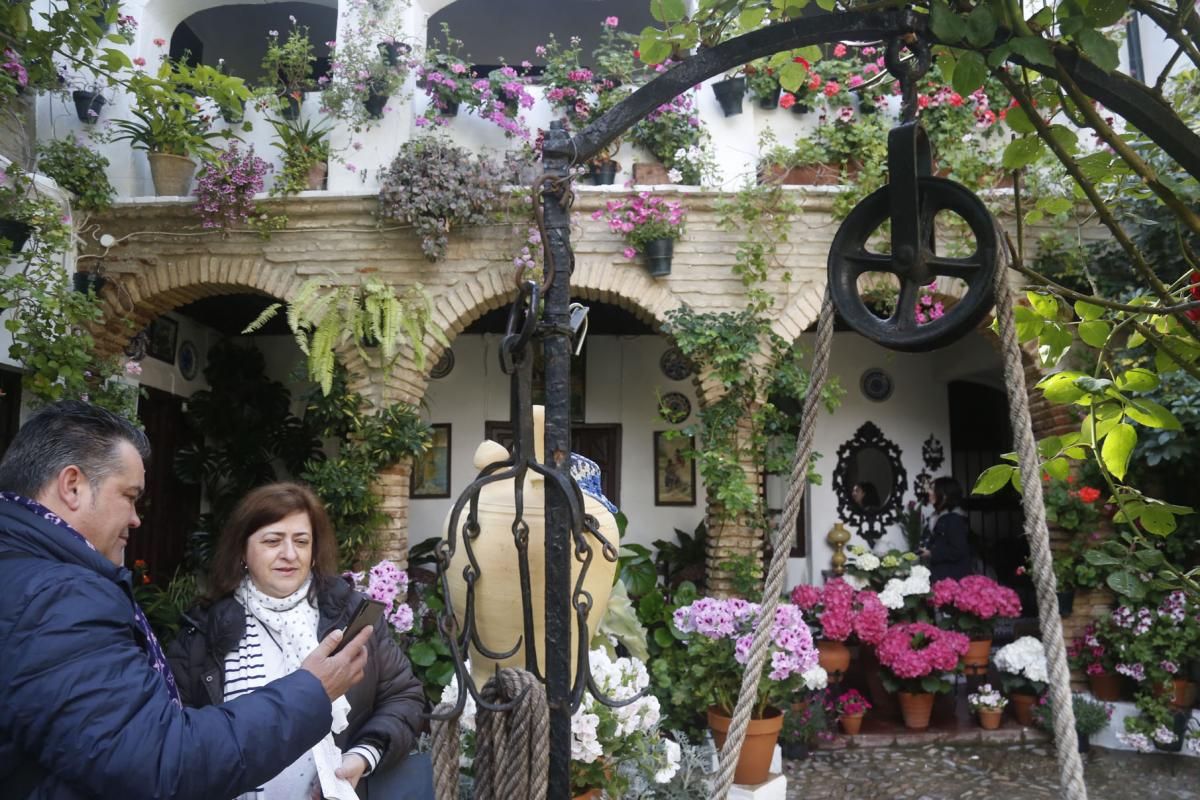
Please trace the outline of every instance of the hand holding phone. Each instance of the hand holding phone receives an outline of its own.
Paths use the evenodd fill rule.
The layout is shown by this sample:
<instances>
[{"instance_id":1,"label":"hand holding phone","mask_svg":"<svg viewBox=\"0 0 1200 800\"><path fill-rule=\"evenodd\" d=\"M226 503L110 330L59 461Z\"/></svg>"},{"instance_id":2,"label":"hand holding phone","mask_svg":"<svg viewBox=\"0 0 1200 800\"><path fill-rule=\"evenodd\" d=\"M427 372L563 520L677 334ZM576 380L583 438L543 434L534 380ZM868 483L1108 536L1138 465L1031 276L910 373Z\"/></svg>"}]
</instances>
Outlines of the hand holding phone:
<instances>
[{"instance_id":1,"label":"hand holding phone","mask_svg":"<svg viewBox=\"0 0 1200 800\"><path fill-rule=\"evenodd\" d=\"M384 603L360 596L360 600L352 614L350 622L344 630L343 637L337 648L333 651L333 655L339 653L343 647L355 638L362 629L368 626L377 626L381 621L385 607Z\"/></svg>"}]
</instances>

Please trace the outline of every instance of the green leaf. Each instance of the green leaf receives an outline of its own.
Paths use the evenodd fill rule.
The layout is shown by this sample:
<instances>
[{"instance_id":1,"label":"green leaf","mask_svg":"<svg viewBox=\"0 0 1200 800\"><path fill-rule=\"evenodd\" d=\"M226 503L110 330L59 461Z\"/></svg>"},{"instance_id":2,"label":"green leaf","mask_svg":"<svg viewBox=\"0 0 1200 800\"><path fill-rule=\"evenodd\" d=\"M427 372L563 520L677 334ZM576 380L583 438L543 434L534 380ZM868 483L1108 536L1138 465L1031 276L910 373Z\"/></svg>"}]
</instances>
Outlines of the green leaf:
<instances>
[{"instance_id":1,"label":"green leaf","mask_svg":"<svg viewBox=\"0 0 1200 800\"><path fill-rule=\"evenodd\" d=\"M1126 570L1122 570L1111 573L1105 581L1113 591L1134 600L1142 599L1145 595L1145 586L1136 576Z\"/></svg>"},{"instance_id":2,"label":"green leaf","mask_svg":"<svg viewBox=\"0 0 1200 800\"><path fill-rule=\"evenodd\" d=\"M1056 124L1049 127L1049 136L1063 149L1067 152L1073 154L1078 150L1078 137L1075 131L1063 125Z\"/></svg>"},{"instance_id":3,"label":"green leaf","mask_svg":"<svg viewBox=\"0 0 1200 800\"><path fill-rule=\"evenodd\" d=\"M1118 566L1124 562L1103 550L1099 549L1090 549L1085 552L1084 557L1087 562L1094 566Z\"/></svg>"},{"instance_id":4,"label":"green leaf","mask_svg":"<svg viewBox=\"0 0 1200 800\"><path fill-rule=\"evenodd\" d=\"M1044 325L1044 320L1031 309L1024 306L1015 306L1013 310L1016 327L1016 334L1019 340L1026 341L1038 337Z\"/></svg>"},{"instance_id":5,"label":"green leaf","mask_svg":"<svg viewBox=\"0 0 1200 800\"><path fill-rule=\"evenodd\" d=\"M652 27L645 27L642 32L638 42L639 56L642 62L649 64L660 64L670 56L672 48L665 40L663 33Z\"/></svg>"},{"instance_id":6,"label":"green leaf","mask_svg":"<svg viewBox=\"0 0 1200 800\"><path fill-rule=\"evenodd\" d=\"M1069 212L1074 206L1073 201L1065 197L1048 197L1038 202L1038 205L1049 213L1056 214L1061 214Z\"/></svg>"},{"instance_id":7,"label":"green leaf","mask_svg":"<svg viewBox=\"0 0 1200 800\"><path fill-rule=\"evenodd\" d=\"M650 5L650 11L655 20L666 23L670 23L683 19L686 15L686 8L683 0L651 0Z\"/></svg>"},{"instance_id":8,"label":"green leaf","mask_svg":"<svg viewBox=\"0 0 1200 800\"><path fill-rule=\"evenodd\" d=\"M1008 483L1015 468L1005 464L991 466L979 476L972 491L973 495L991 495L998 491Z\"/></svg>"},{"instance_id":9,"label":"green leaf","mask_svg":"<svg viewBox=\"0 0 1200 800\"><path fill-rule=\"evenodd\" d=\"M949 44L959 41L966 35L966 25L960 16L949 8L948 4L942 0L932 0L930 7L930 20L933 33L941 42Z\"/></svg>"},{"instance_id":10,"label":"green leaf","mask_svg":"<svg viewBox=\"0 0 1200 800\"><path fill-rule=\"evenodd\" d=\"M1081 340L1092 347L1101 348L1107 343L1111 330L1111 326L1106 322L1099 320L1089 320L1079 324L1078 332Z\"/></svg>"},{"instance_id":11,"label":"green leaf","mask_svg":"<svg viewBox=\"0 0 1200 800\"><path fill-rule=\"evenodd\" d=\"M1056 404L1064 404L1073 403L1084 395L1084 391L1076 385L1076 380L1082 376L1080 372L1064 371L1047 376L1038 382L1037 388L1041 388L1047 400Z\"/></svg>"},{"instance_id":12,"label":"green leaf","mask_svg":"<svg viewBox=\"0 0 1200 800\"><path fill-rule=\"evenodd\" d=\"M1051 294L1035 291L1027 291L1027 297L1034 311L1046 319L1057 319L1059 311L1059 306L1057 297Z\"/></svg>"},{"instance_id":13,"label":"green leaf","mask_svg":"<svg viewBox=\"0 0 1200 800\"><path fill-rule=\"evenodd\" d=\"M1143 528L1150 533L1160 536L1170 535L1177 527L1175 515L1165 508L1157 505L1148 505L1139 516L1139 520ZM1151 552L1159 553L1152 550Z\"/></svg>"},{"instance_id":14,"label":"green leaf","mask_svg":"<svg viewBox=\"0 0 1200 800\"><path fill-rule=\"evenodd\" d=\"M987 75L988 69L983 57L978 53L973 51L969 51L962 54L957 63L953 78L953 87L955 91L964 96L969 95L982 85Z\"/></svg>"},{"instance_id":15,"label":"green leaf","mask_svg":"<svg viewBox=\"0 0 1200 800\"><path fill-rule=\"evenodd\" d=\"M1008 43L1014 53L1023 59L1033 64L1048 66L1055 66L1055 61L1049 43L1040 37L1013 37Z\"/></svg>"},{"instance_id":16,"label":"green leaf","mask_svg":"<svg viewBox=\"0 0 1200 800\"><path fill-rule=\"evenodd\" d=\"M1158 376L1151 370L1139 367L1128 370L1116 376L1115 385L1118 389L1124 392L1150 391L1158 387L1160 383Z\"/></svg>"},{"instance_id":17,"label":"green leaf","mask_svg":"<svg viewBox=\"0 0 1200 800\"><path fill-rule=\"evenodd\" d=\"M1114 427L1104 440L1101 452L1101 456L1107 469L1119 480L1123 480L1126 474L1130 458L1137 441L1137 434L1133 426L1126 423L1120 423Z\"/></svg>"},{"instance_id":18,"label":"green leaf","mask_svg":"<svg viewBox=\"0 0 1200 800\"><path fill-rule=\"evenodd\" d=\"M779 70L779 78L782 88L786 91L794 91L801 86L804 82L808 80L808 72L801 63L789 62Z\"/></svg>"},{"instance_id":19,"label":"green leaf","mask_svg":"<svg viewBox=\"0 0 1200 800\"><path fill-rule=\"evenodd\" d=\"M408 649L407 654L410 660L418 666L427 667L433 664L437 658L437 654L433 648L426 642L417 642Z\"/></svg>"},{"instance_id":20,"label":"green leaf","mask_svg":"<svg viewBox=\"0 0 1200 800\"><path fill-rule=\"evenodd\" d=\"M1098 319L1104 314L1104 308L1081 300L1074 303L1074 308L1080 319L1089 321Z\"/></svg>"},{"instance_id":21,"label":"green leaf","mask_svg":"<svg viewBox=\"0 0 1200 800\"><path fill-rule=\"evenodd\" d=\"M1057 364L1063 355L1071 346L1073 339L1070 331L1063 325L1056 322L1046 321L1039 337L1039 358L1043 367L1051 367Z\"/></svg>"},{"instance_id":22,"label":"green leaf","mask_svg":"<svg viewBox=\"0 0 1200 800\"><path fill-rule=\"evenodd\" d=\"M1068 460L1061 457L1048 460L1042 464L1042 469L1053 477L1059 480L1066 480L1070 472L1070 465Z\"/></svg>"},{"instance_id":23,"label":"green leaf","mask_svg":"<svg viewBox=\"0 0 1200 800\"><path fill-rule=\"evenodd\" d=\"M750 8L743 10L739 17L739 26L740 30L748 32L761 27L766 13L766 8L760 6Z\"/></svg>"},{"instance_id":24,"label":"green leaf","mask_svg":"<svg viewBox=\"0 0 1200 800\"><path fill-rule=\"evenodd\" d=\"M979 4L971 11L966 20L966 37L969 43L976 47L982 47L990 43L995 36L997 25L995 18L988 6L984 4Z\"/></svg>"},{"instance_id":25,"label":"green leaf","mask_svg":"<svg viewBox=\"0 0 1200 800\"><path fill-rule=\"evenodd\" d=\"M1015 139L1007 145L1002 156L1002 166L1006 169L1017 169L1028 165L1035 161L1044 151L1045 147L1042 141L1036 137L1027 135L1026 137Z\"/></svg>"},{"instance_id":26,"label":"green leaf","mask_svg":"<svg viewBox=\"0 0 1200 800\"><path fill-rule=\"evenodd\" d=\"M1139 398L1132 401L1125 409L1125 416L1148 427L1170 430L1181 430L1182 426L1173 413L1158 403L1144 398Z\"/></svg>"},{"instance_id":27,"label":"green leaf","mask_svg":"<svg viewBox=\"0 0 1200 800\"><path fill-rule=\"evenodd\" d=\"M1125 16L1129 9L1129 0L1089 0L1084 11L1084 16L1095 28L1104 28L1115 24Z\"/></svg>"},{"instance_id":28,"label":"green leaf","mask_svg":"<svg viewBox=\"0 0 1200 800\"><path fill-rule=\"evenodd\" d=\"M1118 45L1096 30L1085 28L1077 33L1074 38L1089 59L1098 67L1107 72L1114 70L1119 64L1119 50Z\"/></svg>"}]
</instances>

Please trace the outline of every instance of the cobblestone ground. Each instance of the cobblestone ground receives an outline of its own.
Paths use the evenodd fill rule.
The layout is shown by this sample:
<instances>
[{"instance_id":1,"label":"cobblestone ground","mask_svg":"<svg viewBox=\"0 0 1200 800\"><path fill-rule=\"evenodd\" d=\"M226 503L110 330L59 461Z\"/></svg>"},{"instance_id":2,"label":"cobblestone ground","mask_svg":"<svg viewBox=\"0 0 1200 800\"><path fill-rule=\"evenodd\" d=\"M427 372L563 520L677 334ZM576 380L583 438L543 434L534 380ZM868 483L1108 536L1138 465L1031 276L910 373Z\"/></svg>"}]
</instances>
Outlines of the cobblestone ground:
<instances>
[{"instance_id":1,"label":"cobblestone ground","mask_svg":"<svg viewBox=\"0 0 1200 800\"><path fill-rule=\"evenodd\" d=\"M979 746L933 745L907 748L868 748L816 752L805 761L785 761L788 800L959 800L1060 800L1054 753L1044 745ZM1143 755L1095 748L1084 756L1089 800L1175 800L1200 797L1200 759L1155 754Z\"/></svg>"}]
</instances>

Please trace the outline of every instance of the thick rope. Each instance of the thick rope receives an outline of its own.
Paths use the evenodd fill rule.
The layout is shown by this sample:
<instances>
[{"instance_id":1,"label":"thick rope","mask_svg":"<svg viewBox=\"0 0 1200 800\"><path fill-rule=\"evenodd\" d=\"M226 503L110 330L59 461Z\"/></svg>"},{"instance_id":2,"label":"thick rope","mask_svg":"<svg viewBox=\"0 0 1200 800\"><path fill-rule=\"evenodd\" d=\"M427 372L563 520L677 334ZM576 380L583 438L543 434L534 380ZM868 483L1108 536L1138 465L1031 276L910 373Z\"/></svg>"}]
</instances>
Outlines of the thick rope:
<instances>
[{"instance_id":1,"label":"thick rope","mask_svg":"<svg viewBox=\"0 0 1200 800\"><path fill-rule=\"evenodd\" d=\"M807 486L807 476L821 395L827 376L833 329L833 307L830 291L827 285L819 319L812 371L801 418L801 423L781 525L782 534L776 543L765 581L760 615L755 627L753 643L744 671L738 699L730 727L719 757L719 769L715 784L714 800L725 800L732 786L736 764L747 730L767 652L776 609L784 586L787 562L796 533L795 521Z\"/></svg>"},{"instance_id":2,"label":"thick rope","mask_svg":"<svg viewBox=\"0 0 1200 800\"><path fill-rule=\"evenodd\" d=\"M549 764L549 715L544 687L533 675L523 670L506 668L487 681L480 693L482 700L492 704L506 704L525 693L524 700L508 712L493 712L481 707L476 714L476 750L474 762L474 795L475 800L546 799ZM436 796L438 800L457 800L459 795L459 752L458 719L443 722L433 721L433 758ZM438 712L451 711L453 706L444 703L436 708Z\"/></svg>"},{"instance_id":3,"label":"thick rope","mask_svg":"<svg viewBox=\"0 0 1200 800\"><path fill-rule=\"evenodd\" d=\"M1057 609L1057 597L1048 529L1046 524L1039 457L1036 449L1021 353L1016 334L1012 297L1007 283L1008 253L1002 249L1004 262L995 277L996 309L1002 346L1011 425L1014 435L1023 487L1024 532L1029 544L1039 612L1039 622L1049 670L1049 690L1060 780L1066 800L1087 800L1087 793L1080 756L1078 752L1068 666L1061 622Z\"/></svg>"}]
</instances>

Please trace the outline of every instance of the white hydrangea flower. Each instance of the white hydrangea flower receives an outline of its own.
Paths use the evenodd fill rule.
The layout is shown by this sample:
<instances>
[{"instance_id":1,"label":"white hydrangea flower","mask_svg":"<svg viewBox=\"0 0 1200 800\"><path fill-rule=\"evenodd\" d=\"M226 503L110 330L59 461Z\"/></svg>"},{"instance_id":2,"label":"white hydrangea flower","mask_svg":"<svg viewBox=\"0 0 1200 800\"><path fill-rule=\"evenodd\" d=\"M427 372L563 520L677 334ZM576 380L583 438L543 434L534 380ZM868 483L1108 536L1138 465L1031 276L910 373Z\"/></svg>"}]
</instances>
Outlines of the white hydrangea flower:
<instances>
[{"instance_id":1,"label":"white hydrangea flower","mask_svg":"<svg viewBox=\"0 0 1200 800\"><path fill-rule=\"evenodd\" d=\"M476 726L475 720L477 707L473 697L469 692L466 697L464 708L459 720L459 725L465 730L474 731ZM443 688L440 702L452 705L457 703L459 691L457 676L453 676L449 685ZM467 670L471 669L468 661Z\"/></svg>"},{"instance_id":2,"label":"white hydrangea flower","mask_svg":"<svg viewBox=\"0 0 1200 800\"><path fill-rule=\"evenodd\" d=\"M818 691L826 688L828 684L828 675L826 670L818 665L801 675L807 689L813 691Z\"/></svg>"},{"instance_id":3,"label":"white hydrangea flower","mask_svg":"<svg viewBox=\"0 0 1200 800\"><path fill-rule=\"evenodd\" d=\"M875 571L880 565L880 560L874 553L867 552L857 558L856 565L859 569L866 571Z\"/></svg>"},{"instance_id":4,"label":"white hydrangea flower","mask_svg":"<svg viewBox=\"0 0 1200 800\"><path fill-rule=\"evenodd\" d=\"M668 739L663 741L664 749L663 753L665 762L664 766L656 772L654 778L655 782L660 784L667 783L675 776L679 769L681 757L681 749L679 744Z\"/></svg>"},{"instance_id":5,"label":"white hydrangea flower","mask_svg":"<svg viewBox=\"0 0 1200 800\"><path fill-rule=\"evenodd\" d=\"M869 586L869 582L867 579L854 575L846 574L842 576L846 583L848 584L857 591L861 591Z\"/></svg>"}]
</instances>

